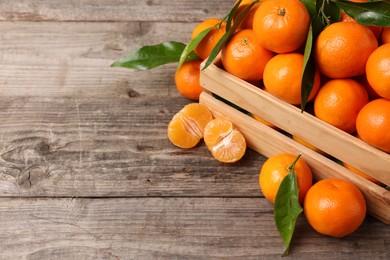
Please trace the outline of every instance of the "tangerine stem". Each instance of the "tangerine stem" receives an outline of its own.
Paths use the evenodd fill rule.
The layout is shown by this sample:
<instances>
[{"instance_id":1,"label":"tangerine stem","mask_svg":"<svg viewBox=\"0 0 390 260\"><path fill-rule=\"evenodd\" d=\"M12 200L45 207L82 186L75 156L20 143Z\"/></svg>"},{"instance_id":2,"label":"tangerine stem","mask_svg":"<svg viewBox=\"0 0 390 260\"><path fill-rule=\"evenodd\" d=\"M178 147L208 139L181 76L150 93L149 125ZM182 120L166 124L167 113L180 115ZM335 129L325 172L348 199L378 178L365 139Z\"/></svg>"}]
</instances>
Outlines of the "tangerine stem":
<instances>
[{"instance_id":1,"label":"tangerine stem","mask_svg":"<svg viewBox=\"0 0 390 260\"><path fill-rule=\"evenodd\" d=\"M288 172L289 172L293 171L296 163L302 155L302 153L299 153L299 154L295 159L290 166L287 167Z\"/></svg>"},{"instance_id":2,"label":"tangerine stem","mask_svg":"<svg viewBox=\"0 0 390 260\"><path fill-rule=\"evenodd\" d=\"M286 12L287 11L283 8L282 10L281 8L278 12L278 15L284 16Z\"/></svg>"}]
</instances>

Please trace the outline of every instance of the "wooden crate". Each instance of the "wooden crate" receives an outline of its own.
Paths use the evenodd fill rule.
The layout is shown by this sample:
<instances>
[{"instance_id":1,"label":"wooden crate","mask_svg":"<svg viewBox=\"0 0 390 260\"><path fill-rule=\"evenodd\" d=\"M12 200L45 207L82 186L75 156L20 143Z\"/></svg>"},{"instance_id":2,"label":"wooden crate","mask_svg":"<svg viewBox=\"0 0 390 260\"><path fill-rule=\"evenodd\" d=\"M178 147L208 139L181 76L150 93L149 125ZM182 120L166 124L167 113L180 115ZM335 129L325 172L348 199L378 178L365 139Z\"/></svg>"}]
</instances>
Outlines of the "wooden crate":
<instances>
[{"instance_id":1,"label":"wooden crate","mask_svg":"<svg viewBox=\"0 0 390 260\"><path fill-rule=\"evenodd\" d=\"M314 179L318 180L326 178L340 178L348 180L358 186L365 196L369 213L386 224L390 224L390 192L383 187L373 183L352 172L341 165L337 160L347 163L364 172L390 187L390 155L371 146L355 137L332 126L320 120L307 112L302 113L299 108L282 101L257 87L242 80L232 75L213 64L201 72L201 85L205 90L200 97L200 103L206 104L210 109L215 117L228 117L244 135L249 147L267 157L284 152L295 154L302 152L302 158L308 163L312 170ZM248 115L215 98L213 94L217 95L249 112L257 115L268 121L287 133L302 138L331 156L321 155L295 141L281 131L273 129L254 119Z\"/></svg>"}]
</instances>

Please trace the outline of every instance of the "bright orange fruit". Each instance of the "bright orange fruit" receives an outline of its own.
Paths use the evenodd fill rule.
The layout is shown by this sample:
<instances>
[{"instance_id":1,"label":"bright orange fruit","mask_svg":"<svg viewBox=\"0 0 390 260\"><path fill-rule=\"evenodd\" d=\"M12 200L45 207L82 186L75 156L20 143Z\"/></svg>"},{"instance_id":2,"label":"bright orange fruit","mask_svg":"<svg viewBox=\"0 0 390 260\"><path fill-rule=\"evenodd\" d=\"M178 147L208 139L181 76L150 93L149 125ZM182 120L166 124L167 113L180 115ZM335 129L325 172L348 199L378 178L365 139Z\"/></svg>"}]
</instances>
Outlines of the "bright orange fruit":
<instances>
[{"instance_id":1,"label":"bright orange fruit","mask_svg":"<svg viewBox=\"0 0 390 260\"><path fill-rule=\"evenodd\" d=\"M344 237L354 232L362 223L366 214L366 204L365 199L361 191L353 184L344 180L331 178L322 180L313 185L307 192L304 202L304 213L310 225L318 232L322 234L334 237Z\"/></svg>"},{"instance_id":2,"label":"bright orange fruit","mask_svg":"<svg viewBox=\"0 0 390 260\"><path fill-rule=\"evenodd\" d=\"M371 54L378 46L378 42L372 31L366 27L355 22L336 22L326 27L318 36L314 48L314 57L320 72L330 78L345 78L357 76L365 73L365 66L368 58Z\"/></svg>"},{"instance_id":3,"label":"bright orange fruit","mask_svg":"<svg viewBox=\"0 0 390 260\"><path fill-rule=\"evenodd\" d=\"M265 48L277 53L285 53L294 51L301 47L306 41L310 20L310 16L305 6L298 0L265 0L261 2L260 6L257 10L253 19L253 29L260 44Z\"/></svg>"},{"instance_id":4,"label":"bright orange fruit","mask_svg":"<svg viewBox=\"0 0 390 260\"><path fill-rule=\"evenodd\" d=\"M377 48L369 57L366 64L366 76L369 83L373 90L380 96L387 99L390 99L390 43L386 43Z\"/></svg>"},{"instance_id":5,"label":"bright orange fruit","mask_svg":"<svg viewBox=\"0 0 390 260\"><path fill-rule=\"evenodd\" d=\"M284 178L289 172L288 167L293 163L297 156L285 153L284 153L269 157L264 163L261 169L259 177L259 182L260 188L264 196L272 203L274 203L277 192L281 183ZM312 173L310 168L302 158L299 158L295 165L294 170L297 180L299 201L302 206L307 191L308 191L312 184Z\"/></svg>"},{"instance_id":6,"label":"bright orange fruit","mask_svg":"<svg viewBox=\"0 0 390 260\"><path fill-rule=\"evenodd\" d=\"M353 133L356 129L356 119L359 112L368 101L368 94L364 87L356 81L351 79L334 79L329 81L321 87L314 101L314 110L315 116L328 123L340 129L349 133Z\"/></svg>"},{"instance_id":7,"label":"bright orange fruit","mask_svg":"<svg viewBox=\"0 0 390 260\"><path fill-rule=\"evenodd\" d=\"M384 151L390 154L390 100L384 99L382 98L371 101L362 108L357 117L356 124L357 132L360 138L367 143Z\"/></svg>"},{"instance_id":8,"label":"bright orange fruit","mask_svg":"<svg viewBox=\"0 0 390 260\"><path fill-rule=\"evenodd\" d=\"M223 118L218 118L209 122L206 126L204 130L204 140L208 148L211 152L215 159L221 162L226 163L233 163L239 160L244 156L246 149L246 142L244 137L240 131L227 119Z\"/></svg>"},{"instance_id":9,"label":"bright orange fruit","mask_svg":"<svg viewBox=\"0 0 390 260\"><path fill-rule=\"evenodd\" d=\"M214 27L211 31L207 34L197 46L194 51L201 59L205 60L210 54L215 46L222 37L226 32L226 22L221 23L220 27L215 27L216 25L220 23L221 20L216 18L209 18L197 25L194 29L192 33L192 38L195 38L199 33L208 28Z\"/></svg>"},{"instance_id":10,"label":"bright orange fruit","mask_svg":"<svg viewBox=\"0 0 390 260\"><path fill-rule=\"evenodd\" d=\"M304 59L303 55L299 53L287 53L285 54L278 54L271 59L265 66L263 77L263 81L266 91L291 104L297 105L301 104L301 93L303 65ZM316 71L313 88L309 97L309 101L313 99L317 93L320 87L320 75L318 71Z\"/></svg>"},{"instance_id":11,"label":"bright orange fruit","mask_svg":"<svg viewBox=\"0 0 390 260\"><path fill-rule=\"evenodd\" d=\"M249 29L245 29L234 34L222 51L221 56L222 63L226 71L244 80L251 82L255 82L260 81L263 77L264 68L267 63L273 56L272 52L262 47L257 41L253 30Z\"/></svg>"},{"instance_id":12,"label":"bright orange fruit","mask_svg":"<svg viewBox=\"0 0 390 260\"><path fill-rule=\"evenodd\" d=\"M200 84L200 70L201 60L195 60L186 62L176 71L175 76L175 83L178 90L183 96L189 99L194 100L199 100L199 97L203 90Z\"/></svg>"},{"instance_id":13,"label":"bright orange fruit","mask_svg":"<svg viewBox=\"0 0 390 260\"><path fill-rule=\"evenodd\" d=\"M191 103L182 108L177 114L173 117L168 126L168 137L171 142L175 145L182 148L191 148L198 144L203 137L204 129L207 124L212 120L212 115L208 108L205 105L197 103Z\"/></svg>"}]
</instances>

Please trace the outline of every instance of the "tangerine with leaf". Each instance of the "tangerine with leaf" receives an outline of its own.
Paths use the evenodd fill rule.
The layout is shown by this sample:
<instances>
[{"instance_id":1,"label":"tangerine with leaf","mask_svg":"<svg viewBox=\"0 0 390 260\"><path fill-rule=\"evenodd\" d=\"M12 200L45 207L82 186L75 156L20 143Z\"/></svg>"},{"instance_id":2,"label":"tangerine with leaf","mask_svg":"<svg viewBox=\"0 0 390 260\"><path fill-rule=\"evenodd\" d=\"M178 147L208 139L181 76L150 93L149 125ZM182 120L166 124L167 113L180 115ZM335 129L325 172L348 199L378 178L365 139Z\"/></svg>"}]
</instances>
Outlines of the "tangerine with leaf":
<instances>
[{"instance_id":1,"label":"tangerine with leaf","mask_svg":"<svg viewBox=\"0 0 390 260\"><path fill-rule=\"evenodd\" d=\"M275 198L278 191L280 185L284 177L288 175L290 171L294 170L297 180L299 201L302 206L306 193L312 185L312 173L310 168L304 160L300 158L293 164L297 157L291 154L286 153L282 153L269 157L264 163L261 169L259 177L259 182L260 188L263 194L271 203L275 203ZM289 166L294 165L293 169Z\"/></svg>"},{"instance_id":2,"label":"tangerine with leaf","mask_svg":"<svg viewBox=\"0 0 390 260\"><path fill-rule=\"evenodd\" d=\"M213 49L221 38L226 32L226 22L221 20L217 18L208 18L199 24L195 27L192 33L192 40L200 33L208 28L212 28L196 47L194 51L201 59L205 60L211 53Z\"/></svg>"}]
</instances>

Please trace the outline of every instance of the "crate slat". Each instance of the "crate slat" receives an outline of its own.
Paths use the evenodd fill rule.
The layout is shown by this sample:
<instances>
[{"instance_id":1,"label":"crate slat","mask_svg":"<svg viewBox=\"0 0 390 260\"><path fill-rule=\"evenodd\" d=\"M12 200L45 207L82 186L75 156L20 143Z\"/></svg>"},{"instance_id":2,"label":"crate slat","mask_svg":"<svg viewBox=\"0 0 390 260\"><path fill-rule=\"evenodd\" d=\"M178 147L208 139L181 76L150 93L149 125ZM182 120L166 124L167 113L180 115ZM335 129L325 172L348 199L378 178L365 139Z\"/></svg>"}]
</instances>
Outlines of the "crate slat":
<instances>
[{"instance_id":1,"label":"crate slat","mask_svg":"<svg viewBox=\"0 0 390 260\"><path fill-rule=\"evenodd\" d=\"M346 133L324 122L305 112L301 113L299 109L276 98L262 90L226 72L214 65L210 65L207 69L201 71L201 84L205 89L200 98L200 102L208 106L215 117L228 117L244 135L249 147L267 157L284 152L296 154L303 152L302 156L312 169L315 180L330 178L343 178L357 185L362 191L366 199L368 212L373 216L386 224L390 224L390 192L383 187L373 183L352 172L333 160L314 151L299 143L282 133L263 124L212 96L213 93L242 108L261 117L287 132L302 138L330 155L355 167L386 184L390 186L390 155L381 151Z\"/></svg>"},{"instance_id":2,"label":"crate slat","mask_svg":"<svg viewBox=\"0 0 390 260\"><path fill-rule=\"evenodd\" d=\"M335 127L325 122L306 112L301 113L300 109L281 100L253 85L239 79L214 65L210 65L207 69L201 72L201 85L207 90L218 95L244 109L259 116L287 132L303 139L325 152L338 159L351 165L385 184L390 186L390 155Z\"/></svg>"}]
</instances>

